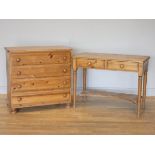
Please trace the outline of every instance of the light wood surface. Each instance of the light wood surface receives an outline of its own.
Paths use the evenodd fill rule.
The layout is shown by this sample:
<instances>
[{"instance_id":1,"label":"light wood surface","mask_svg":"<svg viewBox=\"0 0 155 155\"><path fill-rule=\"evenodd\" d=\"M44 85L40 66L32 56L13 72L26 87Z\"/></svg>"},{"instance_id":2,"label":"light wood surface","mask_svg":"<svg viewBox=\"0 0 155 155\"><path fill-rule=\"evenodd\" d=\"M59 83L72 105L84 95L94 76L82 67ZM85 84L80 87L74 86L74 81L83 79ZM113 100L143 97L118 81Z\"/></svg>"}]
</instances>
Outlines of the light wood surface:
<instances>
[{"instance_id":1,"label":"light wood surface","mask_svg":"<svg viewBox=\"0 0 155 155\"><path fill-rule=\"evenodd\" d=\"M86 91L86 80L87 82L86 78L87 70L86 68L83 68L83 91Z\"/></svg>"},{"instance_id":2,"label":"light wood surface","mask_svg":"<svg viewBox=\"0 0 155 155\"><path fill-rule=\"evenodd\" d=\"M90 68L96 68L101 69L105 68L105 61L103 60L98 60L98 61L95 59L90 58L92 59L89 58L78 58L77 61L77 63L79 67L84 67L82 68L86 67L86 69L89 65Z\"/></svg>"},{"instance_id":3,"label":"light wood surface","mask_svg":"<svg viewBox=\"0 0 155 155\"><path fill-rule=\"evenodd\" d=\"M146 99L146 107L145 112L139 120L134 114L136 110L135 108L135 104L131 104L130 102L123 100L111 97L90 97L85 100L81 97L77 97L76 109L71 108L67 109L64 104L60 105L56 105L36 107L26 108L22 108L17 114L13 115L8 112L6 104L7 100L2 96L0 96L0 134L61 134L111 134L142 134L146 135L147 134L155 134L155 98Z\"/></svg>"},{"instance_id":4,"label":"light wood surface","mask_svg":"<svg viewBox=\"0 0 155 155\"><path fill-rule=\"evenodd\" d=\"M137 107L137 111L138 117L139 117L141 113L141 109L142 105L141 106L142 100L142 78L140 75L138 78L138 94Z\"/></svg>"},{"instance_id":5,"label":"light wood surface","mask_svg":"<svg viewBox=\"0 0 155 155\"><path fill-rule=\"evenodd\" d=\"M73 105L75 109L76 94L77 80L77 73L76 69L73 73Z\"/></svg>"},{"instance_id":6,"label":"light wood surface","mask_svg":"<svg viewBox=\"0 0 155 155\"><path fill-rule=\"evenodd\" d=\"M120 61L118 60L123 61L121 60L126 61L139 62L143 62L147 61L150 57L148 56L132 55L115 54L101 53L95 53L83 52L85 53L81 53L76 55L75 54L73 58L78 58L76 59L81 58L79 59L84 58L92 59L107 60L116 60Z\"/></svg>"},{"instance_id":7,"label":"light wood surface","mask_svg":"<svg viewBox=\"0 0 155 155\"><path fill-rule=\"evenodd\" d=\"M70 73L71 69L70 64L52 64L48 65L30 65L24 66L12 67L12 72L11 70L12 78L33 78L50 77L54 77L58 76L56 77L63 76L70 76Z\"/></svg>"},{"instance_id":8,"label":"light wood surface","mask_svg":"<svg viewBox=\"0 0 155 155\"><path fill-rule=\"evenodd\" d=\"M12 103L14 108L26 107L38 105L42 105L55 104L65 103L70 101L70 92L66 93L62 93L64 94L59 93L57 94L43 95L27 96L19 96L17 97L13 96L12 99Z\"/></svg>"},{"instance_id":9,"label":"light wood surface","mask_svg":"<svg viewBox=\"0 0 155 155\"><path fill-rule=\"evenodd\" d=\"M138 70L138 64L134 62L124 61L109 60L107 62L107 69L110 70L115 70L124 71L128 71L137 72Z\"/></svg>"},{"instance_id":10,"label":"light wood surface","mask_svg":"<svg viewBox=\"0 0 155 155\"><path fill-rule=\"evenodd\" d=\"M70 77L71 78L70 76L62 76L60 77L54 77L38 78L32 78L26 79L28 78L24 79L26 78L19 79L15 79L13 80L11 89L12 93L14 92L25 91L40 90L53 89L66 88L70 88L71 86L70 79L71 81Z\"/></svg>"},{"instance_id":11,"label":"light wood surface","mask_svg":"<svg viewBox=\"0 0 155 155\"><path fill-rule=\"evenodd\" d=\"M18 108L29 107L34 106L56 104L67 103L67 105L71 105L71 49L66 47L54 46L46 47L12 47L6 48L7 54L7 67L8 89L8 106L11 112L15 113Z\"/></svg>"},{"instance_id":12,"label":"light wood surface","mask_svg":"<svg viewBox=\"0 0 155 155\"><path fill-rule=\"evenodd\" d=\"M9 52L16 53L21 52L19 53L23 52L26 53L24 52L28 53L27 52L33 53L31 52L45 52L58 51L62 52L62 50L64 51L68 51L72 50L71 48L63 46L22 46L20 47L6 47L6 50Z\"/></svg>"},{"instance_id":13,"label":"light wood surface","mask_svg":"<svg viewBox=\"0 0 155 155\"><path fill-rule=\"evenodd\" d=\"M127 94L116 92L111 92L104 90L96 90L89 89L82 91L80 94L80 96L84 96L82 97L87 96L85 97L89 96L102 97L111 97L121 99L127 100L135 104L136 104L137 100L136 102L137 98L137 95L133 94Z\"/></svg>"},{"instance_id":14,"label":"light wood surface","mask_svg":"<svg viewBox=\"0 0 155 155\"><path fill-rule=\"evenodd\" d=\"M78 68L82 68L83 70L83 91L86 91L86 74L85 70L88 68L99 69L105 70L124 71L137 72L138 74L138 97L136 98L137 108L137 113L138 119L141 115L141 114L144 110L144 109L146 94L147 75L148 69L148 64L150 57L148 56L127 55L116 54L96 53L84 53L80 54L74 55L73 60L74 80L74 91L73 96L74 94L73 100L74 106L75 108L76 100L76 88L77 78L74 76L77 76L77 72Z\"/></svg>"},{"instance_id":15,"label":"light wood surface","mask_svg":"<svg viewBox=\"0 0 155 155\"><path fill-rule=\"evenodd\" d=\"M11 61L12 65L16 66L29 65L33 65L50 64L61 64L70 63L71 55L70 56L70 51L67 51L65 52L61 50L57 51L38 51L40 52L35 51L35 53L33 52L20 52L20 54L18 50L18 52L15 53L17 54L12 55L12 57Z\"/></svg>"}]
</instances>

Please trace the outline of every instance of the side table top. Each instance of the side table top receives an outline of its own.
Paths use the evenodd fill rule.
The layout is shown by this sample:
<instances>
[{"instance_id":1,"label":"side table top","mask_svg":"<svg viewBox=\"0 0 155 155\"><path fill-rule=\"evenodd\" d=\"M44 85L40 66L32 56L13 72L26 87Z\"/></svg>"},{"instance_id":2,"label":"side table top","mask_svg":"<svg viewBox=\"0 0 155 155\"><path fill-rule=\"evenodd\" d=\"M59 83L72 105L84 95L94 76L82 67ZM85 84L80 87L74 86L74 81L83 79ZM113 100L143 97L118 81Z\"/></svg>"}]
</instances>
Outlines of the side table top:
<instances>
[{"instance_id":1,"label":"side table top","mask_svg":"<svg viewBox=\"0 0 155 155\"><path fill-rule=\"evenodd\" d=\"M126 61L140 62L142 63L150 59L150 56L135 55L131 55L117 54L100 53L99 53L81 53L74 55L73 58L83 58L94 59L98 59L111 60Z\"/></svg>"}]
</instances>

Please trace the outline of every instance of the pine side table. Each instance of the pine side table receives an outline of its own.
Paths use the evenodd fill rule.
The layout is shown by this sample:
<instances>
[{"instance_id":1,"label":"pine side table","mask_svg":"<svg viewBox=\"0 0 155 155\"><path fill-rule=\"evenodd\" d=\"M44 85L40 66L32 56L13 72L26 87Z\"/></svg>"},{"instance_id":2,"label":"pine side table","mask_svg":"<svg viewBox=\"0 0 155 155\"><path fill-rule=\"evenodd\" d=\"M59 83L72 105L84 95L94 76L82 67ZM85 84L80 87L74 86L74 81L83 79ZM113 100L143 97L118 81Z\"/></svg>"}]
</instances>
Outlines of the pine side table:
<instances>
[{"instance_id":1,"label":"pine side table","mask_svg":"<svg viewBox=\"0 0 155 155\"><path fill-rule=\"evenodd\" d=\"M74 71L73 78L73 101L74 107L75 109L76 101L76 97L77 77L77 71L80 66L83 70L83 92L86 92L86 74L87 68L99 69L108 70L120 71L137 72L138 74L138 94L136 98L135 102L137 106L137 113L138 119L141 115L142 111L144 111L145 107L146 91L147 78L148 66L149 61L150 57L148 56L127 55L114 54L98 53L97 53L81 53L83 54L78 54L73 57L73 73Z\"/></svg>"}]
</instances>

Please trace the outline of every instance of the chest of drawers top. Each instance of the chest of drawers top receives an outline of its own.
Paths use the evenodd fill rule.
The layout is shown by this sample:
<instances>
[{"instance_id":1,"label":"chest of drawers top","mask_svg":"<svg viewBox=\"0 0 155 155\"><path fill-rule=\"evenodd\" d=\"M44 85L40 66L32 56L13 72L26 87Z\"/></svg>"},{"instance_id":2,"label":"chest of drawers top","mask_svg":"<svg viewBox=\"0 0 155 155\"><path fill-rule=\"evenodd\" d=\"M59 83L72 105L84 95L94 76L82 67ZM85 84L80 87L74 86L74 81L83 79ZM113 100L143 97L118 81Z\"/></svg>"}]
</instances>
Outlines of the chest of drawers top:
<instances>
[{"instance_id":1,"label":"chest of drawers top","mask_svg":"<svg viewBox=\"0 0 155 155\"><path fill-rule=\"evenodd\" d=\"M71 48L69 48L61 46L50 46L46 47L42 46L35 46L31 47L12 47L6 48L6 52L7 51L10 56L11 54L10 61L11 65L14 66L32 65L37 65L54 64L66 64L70 63L71 55Z\"/></svg>"},{"instance_id":2,"label":"chest of drawers top","mask_svg":"<svg viewBox=\"0 0 155 155\"><path fill-rule=\"evenodd\" d=\"M7 47L5 48L8 52L15 53L21 52L19 53L24 52L43 52L58 51L63 51L61 50L66 51L70 51L71 49L71 48L63 46L24 46L20 47Z\"/></svg>"}]
</instances>

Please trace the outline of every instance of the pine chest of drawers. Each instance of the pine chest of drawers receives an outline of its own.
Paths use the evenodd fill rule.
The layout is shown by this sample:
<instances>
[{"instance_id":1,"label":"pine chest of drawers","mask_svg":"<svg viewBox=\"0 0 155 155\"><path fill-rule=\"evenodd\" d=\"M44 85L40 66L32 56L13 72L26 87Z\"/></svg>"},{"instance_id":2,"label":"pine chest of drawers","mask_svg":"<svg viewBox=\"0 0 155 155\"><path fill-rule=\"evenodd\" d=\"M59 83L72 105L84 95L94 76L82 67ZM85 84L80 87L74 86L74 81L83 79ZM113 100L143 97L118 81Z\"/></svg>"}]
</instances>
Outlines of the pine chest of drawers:
<instances>
[{"instance_id":1,"label":"pine chest of drawers","mask_svg":"<svg viewBox=\"0 0 155 155\"><path fill-rule=\"evenodd\" d=\"M71 102L71 48L63 47L53 46L51 47L14 47L6 48L7 54L7 66L8 88L8 106L12 112L16 112L17 109L25 107L39 106L43 105L58 104L66 103L69 106Z\"/></svg>"}]
</instances>

